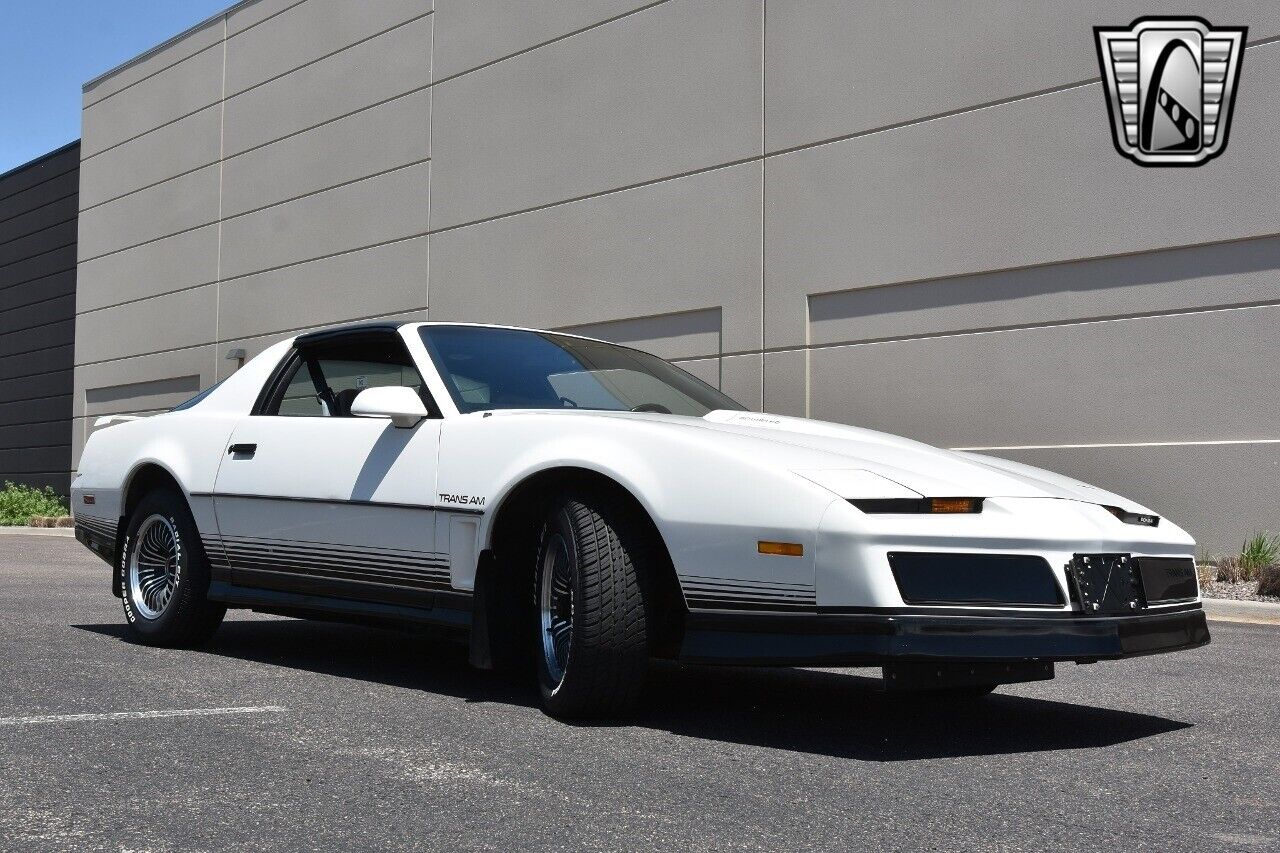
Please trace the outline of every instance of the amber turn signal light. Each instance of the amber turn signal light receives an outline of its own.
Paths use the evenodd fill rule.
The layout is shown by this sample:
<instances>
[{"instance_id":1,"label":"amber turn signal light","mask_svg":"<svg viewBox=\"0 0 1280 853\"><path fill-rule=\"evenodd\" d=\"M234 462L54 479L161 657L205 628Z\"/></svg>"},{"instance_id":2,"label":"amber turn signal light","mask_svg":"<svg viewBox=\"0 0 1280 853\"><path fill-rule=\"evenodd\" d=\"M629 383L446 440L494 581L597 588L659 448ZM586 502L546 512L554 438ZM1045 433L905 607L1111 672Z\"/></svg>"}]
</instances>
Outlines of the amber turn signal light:
<instances>
[{"instance_id":1,"label":"amber turn signal light","mask_svg":"<svg viewBox=\"0 0 1280 853\"><path fill-rule=\"evenodd\" d=\"M803 556L803 546L799 543L792 543L768 541L758 541L758 552L762 554L770 555L800 557Z\"/></svg>"},{"instance_id":2,"label":"amber turn signal light","mask_svg":"<svg viewBox=\"0 0 1280 853\"><path fill-rule=\"evenodd\" d=\"M979 512L981 507L980 501L973 498L931 498L929 512L934 513L970 513Z\"/></svg>"}]
</instances>

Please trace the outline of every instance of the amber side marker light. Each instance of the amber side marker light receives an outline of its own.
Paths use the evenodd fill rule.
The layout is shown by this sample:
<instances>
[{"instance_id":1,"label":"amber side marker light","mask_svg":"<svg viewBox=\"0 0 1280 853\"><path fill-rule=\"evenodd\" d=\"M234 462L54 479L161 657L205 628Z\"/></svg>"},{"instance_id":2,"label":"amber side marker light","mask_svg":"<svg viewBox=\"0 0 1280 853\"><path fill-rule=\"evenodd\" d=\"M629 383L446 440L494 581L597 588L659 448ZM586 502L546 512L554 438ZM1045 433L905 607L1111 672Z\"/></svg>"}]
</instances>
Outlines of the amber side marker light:
<instances>
[{"instance_id":1,"label":"amber side marker light","mask_svg":"<svg viewBox=\"0 0 1280 853\"><path fill-rule=\"evenodd\" d=\"M758 552L762 554L770 555L800 557L803 556L803 546L799 543L792 543L768 541L758 541Z\"/></svg>"}]
</instances>

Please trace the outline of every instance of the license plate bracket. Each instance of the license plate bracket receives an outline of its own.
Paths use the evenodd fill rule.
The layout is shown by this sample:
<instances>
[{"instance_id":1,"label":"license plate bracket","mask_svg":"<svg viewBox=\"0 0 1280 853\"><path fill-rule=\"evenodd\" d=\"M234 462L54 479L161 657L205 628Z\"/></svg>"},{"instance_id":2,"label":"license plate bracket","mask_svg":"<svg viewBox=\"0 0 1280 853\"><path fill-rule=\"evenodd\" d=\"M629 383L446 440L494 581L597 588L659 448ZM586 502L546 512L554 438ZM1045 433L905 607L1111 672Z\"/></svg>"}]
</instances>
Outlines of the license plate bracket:
<instances>
[{"instance_id":1,"label":"license plate bracket","mask_svg":"<svg viewBox=\"0 0 1280 853\"><path fill-rule=\"evenodd\" d=\"M1071 583L1072 598L1078 602L1085 613L1099 615L1129 614L1143 610L1148 606L1137 561L1128 554L1075 554L1067 567L1067 576Z\"/></svg>"}]
</instances>

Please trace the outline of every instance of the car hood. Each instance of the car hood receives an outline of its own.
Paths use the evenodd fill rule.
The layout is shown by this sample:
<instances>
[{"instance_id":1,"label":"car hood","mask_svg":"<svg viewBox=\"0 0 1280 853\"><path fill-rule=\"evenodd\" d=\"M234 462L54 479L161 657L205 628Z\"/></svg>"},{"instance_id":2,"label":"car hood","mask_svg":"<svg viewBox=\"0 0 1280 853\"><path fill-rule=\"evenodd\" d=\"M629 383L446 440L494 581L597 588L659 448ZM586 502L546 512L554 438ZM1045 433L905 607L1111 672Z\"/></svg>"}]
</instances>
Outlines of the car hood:
<instances>
[{"instance_id":1,"label":"car hood","mask_svg":"<svg viewBox=\"0 0 1280 853\"><path fill-rule=\"evenodd\" d=\"M945 450L894 435L851 426L801 418L723 410L710 413L701 420L703 428L749 437L769 445L769 452L783 464L796 469L813 469L815 460L811 454L814 450L828 458L823 467L866 470L924 496L1020 497L1067 499L1120 507L1130 512L1155 513L1131 500L1074 479L1015 462L977 454ZM803 458L789 459L788 448L803 452Z\"/></svg>"},{"instance_id":2,"label":"car hood","mask_svg":"<svg viewBox=\"0 0 1280 853\"><path fill-rule=\"evenodd\" d=\"M1003 459L972 453L946 450L892 434L830 422L733 410L716 410L700 418L665 414L563 409L559 410L498 410L487 414L503 416L554 416L628 421L651 429L683 431L706 438L709 432L735 436L733 443L718 442L720 449L754 464L784 468L838 493L844 483L854 484L857 491L840 497L901 497L903 488L924 497L1056 498L1117 507L1133 513L1157 514L1135 501L1066 476ZM886 494L872 494L883 479ZM868 477L858 472L869 472L877 477Z\"/></svg>"}]
</instances>

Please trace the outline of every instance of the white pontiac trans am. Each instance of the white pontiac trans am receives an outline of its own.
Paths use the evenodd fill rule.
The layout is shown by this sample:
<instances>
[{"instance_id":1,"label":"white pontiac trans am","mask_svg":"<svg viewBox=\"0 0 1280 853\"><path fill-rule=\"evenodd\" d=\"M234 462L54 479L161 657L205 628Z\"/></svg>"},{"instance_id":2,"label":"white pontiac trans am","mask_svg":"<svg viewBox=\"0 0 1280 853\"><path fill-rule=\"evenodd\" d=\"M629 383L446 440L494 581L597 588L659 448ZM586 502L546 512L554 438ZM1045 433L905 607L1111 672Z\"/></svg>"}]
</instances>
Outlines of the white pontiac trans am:
<instances>
[{"instance_id":1,"label":"white pontiac trans am","mask_svg":"<svg viewBox=\"0 0 1280 853\"><path fill-rule=\"evenodd\" d=\"M507 327L411 323L349 326L306 334L273 346L221 383L166 414L112 423L88 439L72 489L78 539L113 566L112 587L135 638L147 643L191 646L212 636L228 608L382 624L443 626L468 634L473 664L537 673L544 708L565 717L622 713L637 696L649 658L759 665L883 666L886 687L983 695L999 684L1052 678L1054 662L1090 662L1197 647L1209 642L1189 536L1174 524L1125 498L1049 472L848 426L749 412L717 390L651 354L587 338Z\"/></svg>"}]
</instances>

